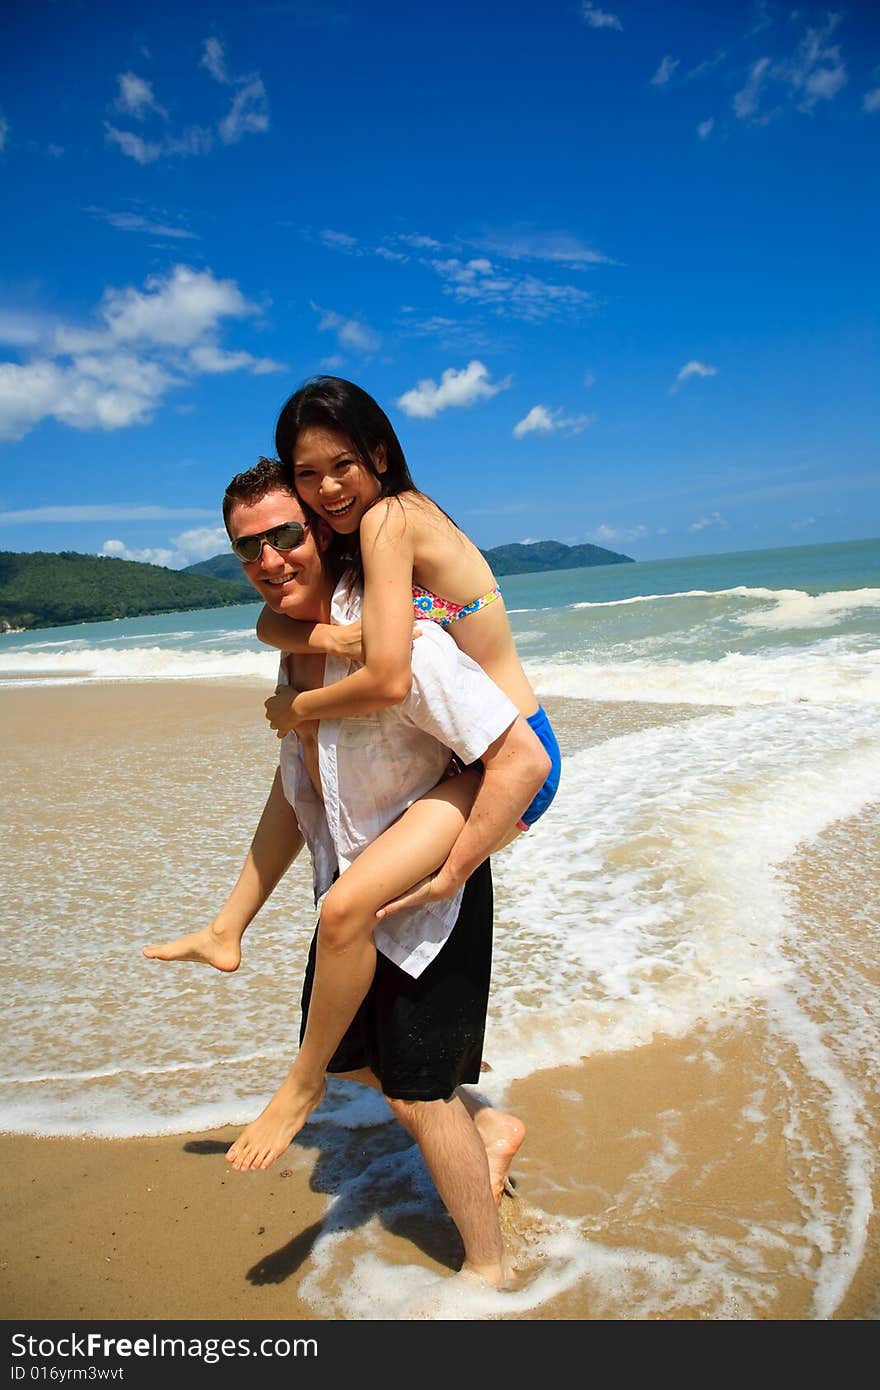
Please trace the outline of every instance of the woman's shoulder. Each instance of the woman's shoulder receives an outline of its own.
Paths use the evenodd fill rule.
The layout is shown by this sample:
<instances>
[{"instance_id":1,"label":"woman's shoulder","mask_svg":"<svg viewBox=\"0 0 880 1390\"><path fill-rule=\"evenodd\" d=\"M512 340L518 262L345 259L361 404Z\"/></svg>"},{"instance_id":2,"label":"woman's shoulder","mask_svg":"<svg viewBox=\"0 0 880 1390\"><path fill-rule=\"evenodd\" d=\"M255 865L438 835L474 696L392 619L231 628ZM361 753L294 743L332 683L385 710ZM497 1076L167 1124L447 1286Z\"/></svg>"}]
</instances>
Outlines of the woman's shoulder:
<instances>
[{"instance_id":1,"label":"woman's shoulder","mask_svg":"<svg viewBox=\"0 0 880 1390\"><path fill-rule=\"evenodd\" d=\"M427 524L434 524L436 518L444 519L444 514L434 501L422 493L409 491L398 494L378 498L364 514L360 524L361 537L367 539L377 539L381 531L387 531L395 540L407 532L416 537Z\"/></svg>"}]
</instances>

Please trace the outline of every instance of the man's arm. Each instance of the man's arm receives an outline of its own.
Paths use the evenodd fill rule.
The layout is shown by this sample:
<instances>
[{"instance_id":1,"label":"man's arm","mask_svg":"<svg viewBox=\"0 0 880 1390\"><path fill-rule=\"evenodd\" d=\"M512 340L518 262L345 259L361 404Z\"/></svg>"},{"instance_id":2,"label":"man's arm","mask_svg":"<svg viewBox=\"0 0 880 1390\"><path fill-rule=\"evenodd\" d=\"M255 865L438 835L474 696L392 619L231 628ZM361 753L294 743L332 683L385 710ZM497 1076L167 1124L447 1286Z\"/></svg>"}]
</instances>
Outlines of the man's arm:
<instances>
[{"instance_id":1,"label":"man's arm","mask_svg":"<svg viewBox=\"0 0 880 1390\"><path fill-rule=\"evenodd\" d=\"M551 766L549 757L537 737L521 715L493 742L483 755L484 773L468 818L446 861L437 872L406 894L381 908L376 915L380 920L404 908L451 898L480 864L509 839L513 828L547 778Z\"/></svg>"},{"instance_id":2,"label":"man's arm","mask_svg":"<svg viewBox=\"0 0 880 1390\"><path fill-rule=\"evenodd\" d=\"M312 654L337 655L343 658L358 661L362 660L361 626L360 622L343 625L307 621L295 619L264 605L257 620L256 635L261 642L284 652L292 652L298 654Z\"/></svg>"}]
</instances>

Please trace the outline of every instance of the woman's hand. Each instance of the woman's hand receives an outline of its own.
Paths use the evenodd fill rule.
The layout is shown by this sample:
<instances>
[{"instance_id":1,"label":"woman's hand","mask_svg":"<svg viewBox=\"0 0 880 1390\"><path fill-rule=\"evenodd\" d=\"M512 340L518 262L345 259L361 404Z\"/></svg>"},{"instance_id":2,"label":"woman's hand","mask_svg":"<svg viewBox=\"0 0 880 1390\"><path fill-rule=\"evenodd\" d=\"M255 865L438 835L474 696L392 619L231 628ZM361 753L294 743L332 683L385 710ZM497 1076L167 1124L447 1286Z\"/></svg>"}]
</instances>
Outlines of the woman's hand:
<instances>
[{"instance_id":1,"label":"woman's hand","mask_svg":"<svg viewBox=\"0 0 880 1390\"><path fill-rule=\"evenodd\" d=\"M288 685L277 686L274 695L265 701L266 719L276 732L279 739L294 731L303 720L295 711L295 703L298 693Z\"/></svg>"}]
</instances>

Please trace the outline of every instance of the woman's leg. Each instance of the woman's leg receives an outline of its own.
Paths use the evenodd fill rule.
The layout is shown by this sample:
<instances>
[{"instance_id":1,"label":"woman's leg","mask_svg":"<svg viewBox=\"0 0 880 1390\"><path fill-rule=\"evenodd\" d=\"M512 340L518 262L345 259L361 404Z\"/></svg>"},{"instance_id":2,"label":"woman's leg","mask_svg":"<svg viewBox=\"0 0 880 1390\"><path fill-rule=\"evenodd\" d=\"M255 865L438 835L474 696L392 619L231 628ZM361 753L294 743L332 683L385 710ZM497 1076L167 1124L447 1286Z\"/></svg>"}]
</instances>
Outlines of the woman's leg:
<instances>
[{"instance_id":1,"label":"woman's leg","mask_svg":"<svg viewBox=\"0 0 880 1390\"><path fill-rule=\"evenodd\" d=\"M266 1168L282 1153L323 1098L325 1069L368 991L374 975L376 950L373 939L377 909L437 869L445 860L466 819L479 783L480 773L473 770L445 780L428 792L367 848L340 877L323 900L317 942L315 973L305 1035L290 1072L262 1114L245 1129L226 1156L236 1169Z\"/></svg>"}]
</instances>

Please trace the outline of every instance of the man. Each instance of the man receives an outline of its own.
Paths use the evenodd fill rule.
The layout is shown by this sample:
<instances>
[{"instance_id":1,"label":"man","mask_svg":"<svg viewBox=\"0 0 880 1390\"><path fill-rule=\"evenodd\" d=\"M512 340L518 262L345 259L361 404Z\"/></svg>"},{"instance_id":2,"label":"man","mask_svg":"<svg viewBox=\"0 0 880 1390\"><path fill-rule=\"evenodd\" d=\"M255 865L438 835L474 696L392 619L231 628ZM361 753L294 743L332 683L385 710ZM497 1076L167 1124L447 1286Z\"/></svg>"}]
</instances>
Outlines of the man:
<instances>
[{"instance_id":1,"label":"man","mask_svg":"<svg viewBox=\"0 0 880 1390\"><path fill-rule=\"evenodd\" d=\"M526 806L546 776L548 758L514 706L440 628L427 623L413 648L413 688L400 704L289 736L282 741L280 765L238 883L210 927L143 953L155 959L205 961L225 971L237 968L242 934L305 842L311 853L316 899L328 892L335 874L353 864L442 776L451 746L466 763L481 757L484 771L470 817L455 846L457 873L468 881L449 898L405 910L383 922L351 920L350 912L322 918L312 946L303 993L303 1029L337 1041L353 1010L308 1019L315 971L321 974L321 995L331 1003L352 993L352 978L375 977L358 1009L367 984L355 988L357 1014L303 1106L303 1048L277 1093L226 1155L238 1171L267 1167L286 1147L323 1094L323 1072L381 1089L394 1114L415 1139L465 1246L464 1269L498 1286L508 1277L496 1208L512 1158L525 1132L520 1121L484 1105L460 1087L478 1080L491 966L492 900L488 855L515 806ZM264 460L232 480L223 504L230 541L245 551L244 571L255 589L278 612L324 624L357 618L358 600L325 574L319 538L311 534L280 464ZM345 661L304 653L287 659L295 683L306 689L345 674Z\"/></svg>"}]
</instances>

